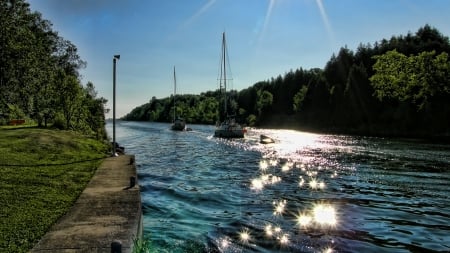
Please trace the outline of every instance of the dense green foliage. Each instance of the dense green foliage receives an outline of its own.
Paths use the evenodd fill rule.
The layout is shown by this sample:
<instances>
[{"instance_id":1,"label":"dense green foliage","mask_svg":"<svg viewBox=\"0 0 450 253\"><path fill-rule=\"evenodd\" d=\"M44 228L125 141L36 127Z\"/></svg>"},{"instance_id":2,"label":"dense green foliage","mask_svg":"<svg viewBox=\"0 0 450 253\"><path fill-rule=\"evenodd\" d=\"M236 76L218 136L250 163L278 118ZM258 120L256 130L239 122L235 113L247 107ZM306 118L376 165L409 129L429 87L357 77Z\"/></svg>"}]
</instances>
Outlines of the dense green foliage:
<instances>
[{"instance_id":1,"label":"dense green foliage","mask_svg":"<svg viewBox=\"0 0 450 253\"><path fill-rule=\"evenodd\" d=\"M182 115L188 123L197 123L214 124L219 119L218 114L219 107L218 96L219 98L218 92L207 92L200 95L176 95L176 115ZM174 109L173 95L171 97L160 99L153 97L150 102L134 109L123 118L126 120L155 121L160 122L172 122Z\"/></svg>"},{"instance_id":2,"label":"dense green foliage","mask_svg":"<svg viewBox=\"0 0 450 253\"><path fill-rule=\"evenodd\" d=\"M103 98L97 98L94 86L90 81L86 86L81 85L78 70L87 64L78 57L76 46L58 35L56 31L52 31L52 25L49 21L42 18L40 13L32 12L25 0L6 0L0 2L0 21L1 25L0 48L0 125L8 124L12 119L23 119L36 122L39 126L50 124L62 129L72 129L95 134L100 138L105 138L104 123L104 106L107 101Z\"/></svg>"},{"instance_id":3,"label":"dense green foliage","mask_svg":"<svg viewBox=\"0 0 450 253\"><path fill-rule=\"evenodd\" d=\"M0 132L0 231L0 252L28 252L47 231L53 223L69 209L81 193L104 157L109 148L104 142L82 136L76 132L70 131L50 130L34 128L2 128Z\"/></svg>"},{"instance_id":4,"label":"dense green foliage","mask_svg":"<svg viewBox=\"0 0 450 253\"><path fill-rule=\"evenodd\" d=\"M450 93L450 85L444 85L449 83L449 69L450 71L448 55L445 51L436 56L435 51L427 52L423 52L416 56L415 55L407 56L394 50L388 52L384 55L376 56L377 61L373 66L377 73L370 78L375 89L375 93L378 99L390 98L400 101L408 101L413 104L417 105L419 110L423 110L433 102L431 100L441 95L445 95Z\"/></svg>"},{"instance_id":5,"label":"dense green foliage","mask_svg":"<svg viewBox=\"0 0 450 253\"><path fill-rule=\"evenodd\" d=\"M414 34L409 33L405 36L394 36L388 40L384 39L372 45L360 45L354 52L344 47L327 62L324 69L293 70L270 80L259 82L244 90L230 92L232 111L236 112L240 121L251 126L280 127L340 133L350 133L374 135L406 135L411 136L450 135L450 64L449 60L450 44L448 37L444 36L435 28L425 25ZM200 95L191 95L177 96L177 111L186 117L188 123L213 123L218 117L218 92L207 92ZM123 118L129 120L170 121L171 98L158 99L153 98L149 103L136 108Z\"/></svg>"}]
</instances>

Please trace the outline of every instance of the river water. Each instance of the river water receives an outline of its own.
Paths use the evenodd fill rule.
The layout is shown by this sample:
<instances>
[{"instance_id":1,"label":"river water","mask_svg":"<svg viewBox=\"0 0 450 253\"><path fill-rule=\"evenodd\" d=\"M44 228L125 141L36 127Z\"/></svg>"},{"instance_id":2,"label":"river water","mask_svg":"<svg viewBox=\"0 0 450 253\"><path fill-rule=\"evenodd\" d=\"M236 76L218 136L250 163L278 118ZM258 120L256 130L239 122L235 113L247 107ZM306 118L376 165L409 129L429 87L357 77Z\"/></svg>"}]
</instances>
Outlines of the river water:
<instances>
[{"instance_id":1,"label":"river water","mask_svg":"<svg viewBox=\"0 0 450 253\"><path fill-rule=\"evenodd\" d=\"M194 130L187 132L176 132L169 130L170 125L161 123L116 121L116 141L126 148L126 153L135 154L144 215L144 236L151 239L151 252L435 252L450 252L450 145L433 143L416 140L324 135L289 130L249 129L245 139L229 140L213 138L214 126L198 125L189 126ZM259 144L260 133L268 135L276 141L272 144ZM111 121L107 125L108 133L112 132Z\"/></svg>"}]
</instances>

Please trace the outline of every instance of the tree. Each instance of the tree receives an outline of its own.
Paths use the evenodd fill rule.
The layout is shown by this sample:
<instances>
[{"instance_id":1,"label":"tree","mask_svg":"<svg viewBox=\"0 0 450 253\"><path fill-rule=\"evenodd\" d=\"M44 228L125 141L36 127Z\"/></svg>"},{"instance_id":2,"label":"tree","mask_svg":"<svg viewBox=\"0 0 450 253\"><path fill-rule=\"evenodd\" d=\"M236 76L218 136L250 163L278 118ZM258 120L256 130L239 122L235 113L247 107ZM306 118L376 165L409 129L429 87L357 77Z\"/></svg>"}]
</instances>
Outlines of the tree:
<instances>
[{"instance_id":1,"label":"tree","mask_svg":"<svg viewBox=\"0 0 450 253\"><path fill-rule=\"evenodd\" d=\"M294 96L293 101L293 108L294 112L297 112L301 110L303 102L304 102L308 89L308 87L306 86L302 86L302 87Z\"/></svg>"},{"instance_id":2,"label":"tree","mask_svg":"<svg viewBox=\"0 0 450 253\"><path fill-rule=\"evenodd\" d=\"M106 100L102 98L96 98L96 93L92 83L88 83L85 90L81 84L78 70L87 64L78 56L76 46L53 31L51 22L42 18L40 13L31 11L28 3L23 0L5 0L0 2L0 19L1 23L0 50L0 117L19 117L18 111L23 112L19 116L35 121L40 126L52 123L64 128L69 128L85 132L98 132L104 121L104 104ZM7 122L5 119L0 122Z\"/></svg>"},{"instance_id":3,"label":"tree","mask_svg":"<svg viewBox=\"0 0 450 253\"><path fill-rule=\"evenodd\" d=\"M102 97L97 98L97 92L92 82L88 82L84 90L84 100L83 104L87 106L88 113L86 116L86 122L89 129L96 134L97 139L105 139L106 137L104 111L105 113L105 106L108 100Z\"/></svg>"},{"instance_id":4,"label":"tree","mask_svg":"<svg viewBox=\"0 0 450 253\"><path fill-rule=\"evenodd\" d=\"M450 70L450 64L448 60L448 54L444 52L435 57L435 51L429 52L423 52L416 56L412 55L408 57L394 50L378 56L375 56L376 62L373 67L376 73L370 79L375 91L377 98L381 101L385 98L391 98L400 101L408 101L418 107L418 110L422 110L434 96L440 93L449 94Z\"/></svg>"},{"instance_id":5,"label":"tree","mask_svg":"<svg viewBox=\"0 0 450 253\"><path fill-rule=\"evenodd\" d=\"M261 116L263 112L264 109L269 108L272 104L273 100L273 96L269 91L263 90L258 90L257 92L257 96L256 109L259 115Z\"/></svg>"},{"instance_id":6,"label":"tree","mask_svg":"<svg viewBox=\"0 0 450 253\"><path fill-rule=\"evenodd\" d=\"M72 121L74 116L79 110L82 104L82 88L78 80L75 76L71 75L67 75L61 72L60 79L60 83L59 90L60 94L59 101L59 105L61 106L61 110L64 116L65 122L65 128L73 128Z\"/></svg>"},{"instance_id":7,"label":"tree","mask_svg":"<svg viewBox=\"0 0 450 253\"><path fill-rule=\"evenodd\" d=\"M16 1L1 1L0 6L1 33L0 40L0 90L2 95L0 99L0 110L5 108L5 104L15 104L20 107L28 116L37 113L34 107L37 93L48 75L49 66L51 66L51 62L52 43L56 35L51 29L51 23L42 19L40 13L30 13L29 4L22 0Z\"/></svg>"}]
</instances>

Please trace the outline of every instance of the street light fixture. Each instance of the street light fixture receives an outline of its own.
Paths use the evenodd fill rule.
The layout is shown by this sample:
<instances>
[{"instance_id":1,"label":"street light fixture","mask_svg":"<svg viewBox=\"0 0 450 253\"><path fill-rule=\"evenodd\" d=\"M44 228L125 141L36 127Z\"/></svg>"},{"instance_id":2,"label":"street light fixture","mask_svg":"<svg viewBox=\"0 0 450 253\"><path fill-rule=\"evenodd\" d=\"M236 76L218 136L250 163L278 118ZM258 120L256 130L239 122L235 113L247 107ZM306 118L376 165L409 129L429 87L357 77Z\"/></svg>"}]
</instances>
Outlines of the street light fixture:
<instances>
[{"instance_id":1,"label":"street light fixture","mask_svg":"<svg viewBox=\"0 0 450 253\"><path fill-rule=\"evenodd\" d=\"M115 101L116 93L116 60L118 60L120 59L120 55L114 55L113 60L113 133L112 152L112 156L117 156L116 149L115 131L115 127L116 109Z\"/></svg>"}]
</instances>

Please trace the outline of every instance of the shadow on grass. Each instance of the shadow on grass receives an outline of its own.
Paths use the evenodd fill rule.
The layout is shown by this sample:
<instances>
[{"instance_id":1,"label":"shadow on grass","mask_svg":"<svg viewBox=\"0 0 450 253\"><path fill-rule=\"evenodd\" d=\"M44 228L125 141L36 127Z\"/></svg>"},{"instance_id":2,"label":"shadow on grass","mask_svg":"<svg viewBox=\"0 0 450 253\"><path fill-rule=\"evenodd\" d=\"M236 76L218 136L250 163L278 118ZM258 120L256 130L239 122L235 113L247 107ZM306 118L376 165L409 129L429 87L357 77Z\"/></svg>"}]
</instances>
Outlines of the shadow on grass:
<instances>
[{"instance_id":1,"label":"shadow on grass","mask_svg":"<svg viewBox=\"0 0 450 253\"><path fill-rule=\"evenodd\" d=\"M37 167L56 166L60 166L67 165L78 164L86 162L96 161L97 160L101 160L107 158L107 156L104 156L96 158L82 160L69 162L63 163L55 163L37 164L0 164L0 167Z\"/></svg>"},{"instance_id":2,"label":"shadow on grass","mask_svg":"<svg viewBox=\"0 0 450 253\"><path fill-rule=\"evenodd\" d=\"M12 130L29 129L50 129L52 128L44 127L40 127L36 125L21 125L19 126L0 126L0 129L3 130Z\"/></svg>"}]
</instances>

